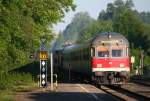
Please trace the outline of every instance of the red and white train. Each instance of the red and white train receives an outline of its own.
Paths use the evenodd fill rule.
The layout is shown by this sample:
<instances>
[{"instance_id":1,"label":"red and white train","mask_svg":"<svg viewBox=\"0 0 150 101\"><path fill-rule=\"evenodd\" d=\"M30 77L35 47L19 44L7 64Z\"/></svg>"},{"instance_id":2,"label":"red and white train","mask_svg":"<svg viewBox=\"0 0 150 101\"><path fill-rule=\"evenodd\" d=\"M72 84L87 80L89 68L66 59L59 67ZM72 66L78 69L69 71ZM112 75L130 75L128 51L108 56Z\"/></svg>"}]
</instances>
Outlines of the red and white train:
<instances>
[{"instance_id":1,"label":"red and white train","mask_svg":"<svg viewBox=\"0 0 150 101\"><path fill-rule=\"evenodd\" d=\"M56 50L54 53L54 64L55 68L62 68L69 71L71 75L72 74L78 74L83 78L89 79L99 84L123 84L127 82L129 78L130 70L130 64L129 47L129 43L127 39L122 35L118 33L110 32L108 33L102 33L95 36L95 37L88 41L84 43L80 44L76 44L64 47L64 49L60 50Z\"/></svg>"}]
</instances>

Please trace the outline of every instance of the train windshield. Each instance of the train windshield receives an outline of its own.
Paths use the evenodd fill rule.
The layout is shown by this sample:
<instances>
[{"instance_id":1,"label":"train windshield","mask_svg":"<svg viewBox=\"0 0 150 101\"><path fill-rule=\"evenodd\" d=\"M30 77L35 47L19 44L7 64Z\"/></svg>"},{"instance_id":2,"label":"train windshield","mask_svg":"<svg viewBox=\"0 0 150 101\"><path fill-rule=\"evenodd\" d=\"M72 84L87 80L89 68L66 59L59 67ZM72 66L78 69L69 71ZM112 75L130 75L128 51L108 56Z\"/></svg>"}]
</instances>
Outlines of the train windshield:
<instances>
[{"instance_id":1,"label":"train windshield","mask_svg":"<svg viewBox=\"0 0 150 101\"><path fill-rule=\"evenodd\" d=\"M98 51L98 57L109 57L109 51Z\"/></svg>"},{"instance_id":2,"label":"train windshield","mask_svg":"<svg viewBox=\"0 0 150 101\"><path fill-rule=\"evenodd\" d=\"M111 46L98 46L100 47L96 47L96 56L99 57L107 58L108 57L115 57L113 58L118 57L122 57L123 55L123 49L124 48L120 47L116 46L118 47L114 46L109 47Z\"/></svg>"},{"instance_id":3,"label":"train windshield","mask_svg":"<svg viewBox=\"0 0 150 101\"><path fill-rule=\"evenodd\" d=\"M122 55L122 50L112 50L112 57L121 57Z\"/></svg>"},{"instance_id":4,"label":"train windshield","mask_svg":"<svg viewBox=\"0 0 150 101\"><path fill-rule=\"evenodd\" d=\"M115 46L115 45L111 47L111 53L112 57L122 57L123 55L123 50L124 50L123 46Z\"/></svg>"},{"instance_id":5,"label":"train windshield","mask_svg":"<svg viewBox=\"0 0 150 101\"><path fill-rule=\"evenodd\" d=\"M109 51L107 47L105 47L99 46L101 47L97 47L97 57L109 57Z\"/></svg>"}]
</instances>

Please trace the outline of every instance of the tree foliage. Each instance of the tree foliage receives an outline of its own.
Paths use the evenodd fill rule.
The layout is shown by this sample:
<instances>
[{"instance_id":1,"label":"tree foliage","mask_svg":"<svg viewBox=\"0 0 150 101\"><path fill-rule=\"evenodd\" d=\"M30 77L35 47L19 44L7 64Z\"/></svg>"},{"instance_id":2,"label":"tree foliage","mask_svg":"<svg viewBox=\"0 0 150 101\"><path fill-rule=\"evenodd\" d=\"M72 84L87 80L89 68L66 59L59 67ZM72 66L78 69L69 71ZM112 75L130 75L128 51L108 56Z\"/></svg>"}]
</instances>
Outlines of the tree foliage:
<instances>
[{"instance_id":1,"label":"tree foliage","mask_svg":"<svg viewBox=\"0 0 150 101\"><path fill-rule=\"evenodd\" d=\"M136 9L134 12L136 16L140 18L144 23L149 24L150 24L150 12L138 12Z\"/></svg>"},{"instance_id":2,"label":"tree foliage","mask_svg":"<svg viewBox=\"0 0 150 101\"><path fill-rule=\"evenodd\" d=\"M59 22L64 16L65 12L67 12L72 9L73 10L75 9L75 5L73 4L73 0L0 0L0 74L2 70L3 71L9 71L9 70L23 65L27 63L28 63L28 58L29 54L27 53L34 52L39 46L40 40L40 36L43 35L49 35L50 37L48 38L50 42L52 36L51 32L52 26L53 24Z\"/></svg>"},{"instance_id":3,"label":"tree foliage","mask_svg":"<svg viewBox=\"0 0 150 101\"><path fill-rule=\"evenodd\" d=\"M122 11L123 13L125 9L131 9L135 6L134 5L132 1L133 0L125 0L127 1L119 0L115 0L114 3L108 3L107 5L107 9L106 10L102 10L99 14L98 20L112 20L115 14L119 14L118 15L122 13Z\"/></svg>"},{"instance_id":4,"label":"tree foliage","mask_svg":"<svg viewBox=\"0 0 150 101\"><path fill-rule=\"evenodd\" d=\"M148 39L148 34L144 34L145 32L145 27L143 26L143 22L137 17L132 9L131 9L133 4L130 0L130 3L129 1L127 2L123 5L124 4L120 4L123 6L119 6L116 8L112 21L113 19L113 27L115 32L119 32L125 35L128 39L130 43L134 44L135 49L136 48L140 48L139 47L145 50L147 50L149 47L148 43L147 45L148 40L147 37ZM116 0L118 1L120 0Z\"/></svg>"}]
</instances>

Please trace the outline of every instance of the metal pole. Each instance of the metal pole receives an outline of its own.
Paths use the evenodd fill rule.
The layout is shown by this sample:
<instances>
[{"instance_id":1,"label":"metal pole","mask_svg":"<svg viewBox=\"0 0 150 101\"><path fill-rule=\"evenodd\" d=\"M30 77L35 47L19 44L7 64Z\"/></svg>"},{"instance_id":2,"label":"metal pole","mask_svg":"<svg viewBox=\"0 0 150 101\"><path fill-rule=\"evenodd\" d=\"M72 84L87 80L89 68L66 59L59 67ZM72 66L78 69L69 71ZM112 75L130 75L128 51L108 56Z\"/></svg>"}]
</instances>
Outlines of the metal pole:
<instances>
[{"instance_id":1,"label":"metal pole","mask_svg":"<svg viewBox=\"0 0 150 101\"><path fill-rule=\"evenodd\" d=\"M69 83L70 81L70 66L69 68Z\"/></svg>"},{"instance_id":2,"label":"metal pole","mask_svg":"<svg viewBox=\"0 0 150 101\"><path fill-rule=\"evenodd\" d=\"M53 92L53 55L51 51L51 89Z\"/></svg>"},{"instance_id":3,"label":"metal pole","mask_svg":"<svg viewBox=\"0 0 150 101\"><path fill-rule=\"evenodd\" d=\"M40 72L39 79L40 79L39 83L39 87L41 87L41 58L40 60Z\"/></svg>"},{"instance_id":4,"label":"metal pole","mask_svg":"<svg viewBox=\"0 0 150 101\"><path fill-rule=\"evenodd\" d=\"M57 88L57 73L56 75L56 90Z\"/></svg>"},{"instance_id":5,"label":"metal pole","mask_svg":"<svg viewBox=\"0 0 150 101\"><path fill-rule=\"evenodd\" d=\"M55 85L56 89L54 90L57 90L57 74L54 74L56 81L55 80Z\"/></svg>"},{"instance_id":6,"label":"metal pole","mask_svg":"<svg viewBox=\"0 0 150 101\"><path fill-rule=\"evenodd\" d=\"M46 88L48 86L47 81L47 59L46 62Z\"/></svg>"},{"instance_id":7,"label":"metal pole","mask_svg":"<svg viewBox=\"0 0 150 101\"><path fill-rule=\"evenodd\" d=\"M143 72L144 62L143 63L144 56L143 51L141 51L141 63L142 73L141 73L143 76Z\"/></svg>"},{"instance_id":8,"label":"metal pole","mask_svg":"<svg viewBox=\"0 0 150 101\"><path fill-rule=\"evenodd\" d=\"M132 62L131 73L135 74L133 72L134 68L133 70L134 67Z\"/></svg>"}]
</instances>

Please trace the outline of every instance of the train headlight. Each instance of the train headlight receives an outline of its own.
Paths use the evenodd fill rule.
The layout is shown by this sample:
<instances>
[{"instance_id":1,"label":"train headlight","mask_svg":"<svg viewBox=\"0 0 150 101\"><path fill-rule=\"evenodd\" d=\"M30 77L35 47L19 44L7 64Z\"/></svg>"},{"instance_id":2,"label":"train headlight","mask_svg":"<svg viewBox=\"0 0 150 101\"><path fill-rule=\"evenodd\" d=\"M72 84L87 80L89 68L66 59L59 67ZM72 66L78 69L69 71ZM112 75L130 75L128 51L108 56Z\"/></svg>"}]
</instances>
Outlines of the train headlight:
<instances>
[{"instance_id":1,"label":"train headlight","mask_svg":"<svg viewBox=\"0 0 150 101\"><path fill-rule=\"evenodd\" d=\"M123 68L126 66L124 64L120 64L120 67Z\"/></svg>"},{"instance_id":2,"label":"train headlight","mask_svg":"<svg viewBox=\"0 0 150 101\"><path fill-rule=\"evenodd\" d=\"M97 64L97 67L100 68L102 67L102 64Z\"/></svg>"}]
</instances>

